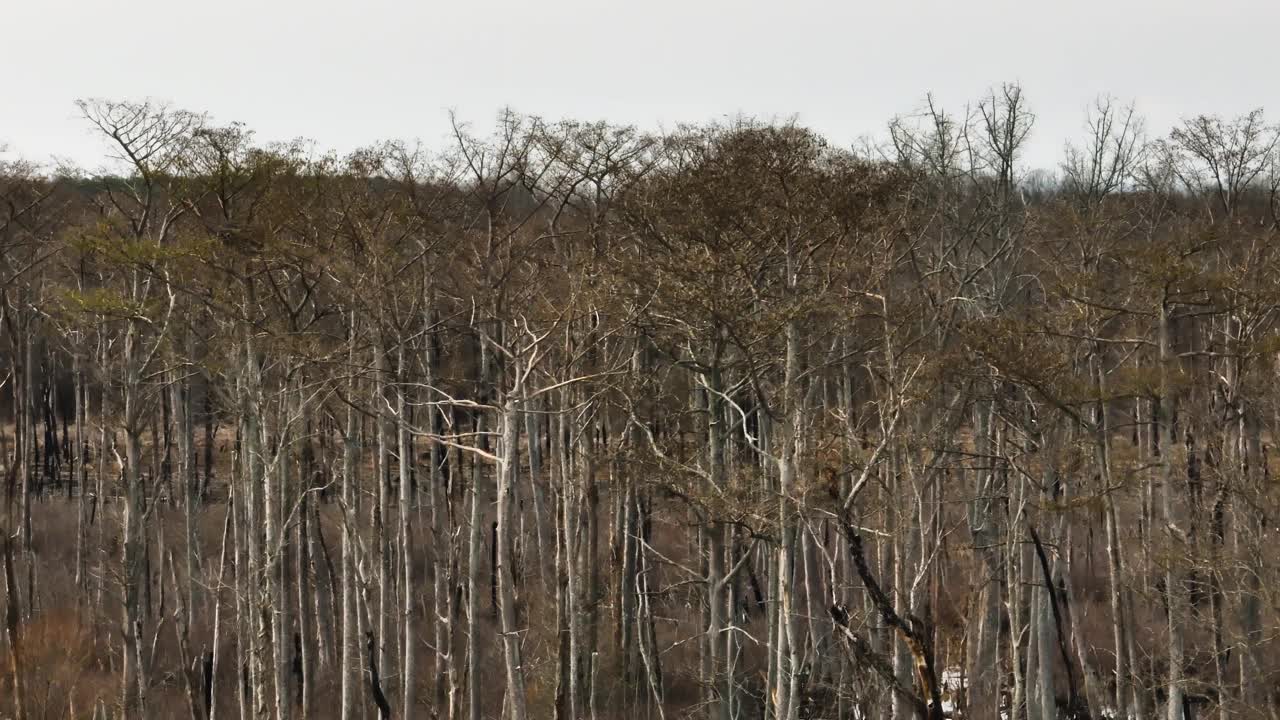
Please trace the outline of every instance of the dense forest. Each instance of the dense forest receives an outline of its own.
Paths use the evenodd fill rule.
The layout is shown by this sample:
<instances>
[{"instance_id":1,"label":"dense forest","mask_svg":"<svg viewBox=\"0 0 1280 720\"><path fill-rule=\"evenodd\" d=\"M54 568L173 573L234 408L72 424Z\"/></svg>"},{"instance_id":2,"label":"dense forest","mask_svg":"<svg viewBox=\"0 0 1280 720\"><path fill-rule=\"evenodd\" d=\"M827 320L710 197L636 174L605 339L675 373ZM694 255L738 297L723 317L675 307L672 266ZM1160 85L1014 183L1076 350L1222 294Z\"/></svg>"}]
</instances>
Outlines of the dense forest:
<instances>
[{"instance_id":1,"label":"dense forest","mask_svg":"<svg viewBox=\"0 0 1280 720\"><path fill-rule=\"evenodd\" d=\"M260 143L249 129L152 102L82 100L77 106L115 168L109 175L0 163L0 453L4 639L0 646L0 716L18 718L609 720L1268 719L1280 718L1280 611L1273 442L1280 430L1280 133L1259 111L1238 117L1189 116L1167 135L1149 134L1136 108L1100 98L1051 172L1026 167L1022 158L1035 118L1019 86L1007 85L955 112L934 106L893 120L877 141L842 149L794 122L724 121L652 133L606 123L553 121L506 112L482 130L458 120L438 147L391 141L342 156L305 143Z\"/></svg>"}]
</instances>

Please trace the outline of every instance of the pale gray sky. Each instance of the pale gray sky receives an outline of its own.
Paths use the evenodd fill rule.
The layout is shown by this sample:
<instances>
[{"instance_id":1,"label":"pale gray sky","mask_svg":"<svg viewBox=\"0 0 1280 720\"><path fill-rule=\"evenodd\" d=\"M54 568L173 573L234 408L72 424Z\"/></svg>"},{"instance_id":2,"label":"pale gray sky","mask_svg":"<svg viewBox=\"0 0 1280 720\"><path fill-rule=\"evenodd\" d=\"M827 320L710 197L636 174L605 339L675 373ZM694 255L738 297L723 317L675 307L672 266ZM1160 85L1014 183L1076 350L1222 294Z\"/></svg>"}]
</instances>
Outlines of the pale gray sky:
<instances>
[{"instance_id":1,"label":"pale gray sky","mask_svg":"<svg viewBox=\"0 0 1280 720\"><path fill-rule=\"evenodd\" d=\"M1037 118L1028 162L1053 167L1065 138L1078 134L1087 104L1100 92L1136 101L1152 134L1163 134L1178 117L1200 113L1236 114L1263 105L1280 121L1274 38L1280 16L1277 0L951 0L772 0L523 0L454 1L356 0L0 0L0 65L7 69L0 107L0 141L15 155L42 162L64 156L91 168L101 164L102 146L80 120L73 102L77 97L154 98L212 114L218 122L243 121L267 141L304 136L341 151L389 138L418 138L438 146L447 128L447 109L483 125L504 105L550 118L600 119L652 128L743 113L767 118L793 115L841 145L882 131L889 117L917 109L927 91L956 111L1002 81L1019 81Z\"/></svg>"}]
</instances>

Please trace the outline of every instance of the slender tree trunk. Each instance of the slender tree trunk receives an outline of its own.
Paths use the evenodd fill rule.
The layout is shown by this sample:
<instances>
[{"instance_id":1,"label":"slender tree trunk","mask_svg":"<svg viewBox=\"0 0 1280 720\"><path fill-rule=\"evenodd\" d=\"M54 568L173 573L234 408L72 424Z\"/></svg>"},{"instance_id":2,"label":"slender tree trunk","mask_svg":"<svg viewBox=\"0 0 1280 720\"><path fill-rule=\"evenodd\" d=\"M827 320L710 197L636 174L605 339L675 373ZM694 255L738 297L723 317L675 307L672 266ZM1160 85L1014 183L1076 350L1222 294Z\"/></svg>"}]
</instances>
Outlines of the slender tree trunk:
<instances>
[{"instance_id":1,"label":"slender tree trunk","mask_svg":"<svg viewBox=\"0 0 1280 720\"><path fill-rule=\"evenodd\" d=\"M1168 618L1168 670L1166 716L1169 720L1183 720L1185 645L1182 624L1186 616L1184 591L1181 574L1176 567L1177 559L1174 555L1182 540L1177 518L1174 512L1173 449L1174 393L1172 376L1176 361L1171 354L1171 323L1169 302L1161 302L1159 317L1159 353L1160 403L1160 458L1162 486L1162 513L1170 556L1165 574L1165 595Z\"/></svg>"},{"instance_id":2,"label":"slender tree trunk","mask_svg":"<svg viewBox=\"0 0 1280 720\"><path fill-rule=\"evenodd\" d=\"M777 668L776 686L772 690L774 697L774 717L778 720L796 720L799 711L798 704L799 659L802 648L798 647L798 631L796 627L794 591L794 566L796 554L796 530L792 515L792 495L796 481L796 454L801 420L801 391L799 387L800 358L798 321L793 319L787 322L785 333L786 353L783 398L785 421L779 434L781 441L778 470L780 496L778 509L779 539L776 575L774 583L778 600L775 656L774 663Z\"/></svg>"},{"instance_id":3,"label":"slender tree trunk","mask_svg":"<svg viewBox=\"0 0 1280 720\"><path fill-rule=\"evenodd\" d=\"M6 591L5 626L8 643L12 686L14 720L26 720L25 702L26 698L26 670L23 654L23 642L20 622L21 610L19 606L20 594L16 581L13 566L12 540L6 532L3 539L5 591Z\"/></svg>"},{"instance_id":4,"label":"slender tree trunk","mask_svg":"<svg viewBox=\"0 0 1280 720\"><path fill-rule=\"evenodd\" d=\"M141 475L142 454L141 431L141 385L140 332L135 323L131 323L126 335L124 354L125 377L124 400L126 457L124 471L126 496L125 500L123 540L124 608L123 696L122 701L125 714L132 717L146 717L146 667L141 664L144 639L143 593L145 589L145 531L146 503L144 481Z\"/></svg>"},{"instance_id":5,"label":"slender tree trunk","mask_svg":"<svg viewBox=\"0 0 1280 720\"><path fill-rule=\"evenodd\" d=\"M497 507L497 566L500 625L507 683L507 707L509 720L527 720L526 698L524 672L521 656L521 631L516 622L514 580L511 551L512 532L512 494L517 478L517 444L519 440L518 425L520 421L516 397L508 395L502 408L501 427L501 455L498 466ZM522 372L518 366L516 372Z\"/></svg>"},{"instance_id":6,"label":"slender tree trunk","mask_svg":"<svg viewBox=\"0 0 1280 720\"><path fill-rule=\"evenodd\" d=\"M467 637L466 642L467 664L466 671L468 716L469 720L481 720L481 686L479 648L479 593L481 585L481 498L481 485L483 481L481 463L473 461L469 495L468 552L466 594ZM485 427L483 414L476 414L475 432L482 437Z\"/></svg>"},{"instance_id":7,"label":"slender tree trunk","mask_svg":"<svg viewBox=\"0 0 1280 720\"><path fill-rule=\"evenodd\" d=\"M87 579L86 575L88 550L86 546L88 527L87 485L86 442L86 424L88 396L87 389L84 379L83 362L79 348L74 353L73 362L75 411L75 455L72 467L74 472L78 495L76 504L77 514L76 546L75 553L75 586L80 595L80 602L86 602Z\"/></svg>"},{"instance_id":8,"label":"slender tree trunk","mask_svg":"<svg viewBox=\"0 0 1280 720\"><path fill-rule=\"evenodd\" d=\"M217 720L219 706L216 684L221 663L221 655L220 647L221 631L222 591L226 568L228 537L234 515L234 496L229 496L226 514L224 519L217 582L213 589L214 599L212 638L210 650L210 665L206 680L205 692L207 699L208 720Z\"/></svg>"},{"instance_id":9,"label":"slender tree trunk","mask_svg":"<svg viewBox=\"0 0 1280 720\"><path fill-rule=\"evenodd\" d=\"M702 530L707 544L706 563L707 621L703 655L703 683L708 720L728 720L728 706L722 701L720 692L722 671L720 658L721 640L724 628L722 593L724 586L724 552L721 527L707 526ZM725 446L725 421L721 398L723 391L720 370L716 366L703 379L707 386L707 401L708 473L712 486L708 492L726 491Z\"/></svg>"},{"instance_id":10,"label":"slender tree trunk","mask_svg":"<svg viewBox=\"0 0 1280 720\"><path fill-rule=\"evenodd\" d=\"M385 348L379 331L379 344L373 349L375 374L372 390L371 406L375 409L374 416L376 449L377 501L373 508L373 525L376 535L378 565L376 569L377 578L376 656L375 661L383 677L394 677L394 671L388 662L388 649L392 636L387 626L388 618L395 613L391 587L392 565L391 537L388 526L390 509L390 449L387 435L388 425L385 409L388 402L387 383L388 372Z\"/></svg>"},{"instance_id":11,"label":"slender tree trunk","mask_svg":"<svg viewBox=\"0 0 1280 720\"><path fill-rule=\"evenodd\" d=\"M414 504L410 463L414 450L409 436L405 380L405 350L402 342L398 350L397 363L398 385L396 389L397 451L399 458L399 526L402 566L403 625L402 630L403 658L401 664L402 704L401 719L412 720L415 713L417 630L416 605L418 583L416 575L414 546L410 525L411 510Z\"/></svg>"},{"instance_id":12,"label":"slender tree trunk","mask_svg":"<svg viewBox=\"0 0 1280 720\"><path fill-rule=\"evenodd\" d=\"M994 511L998 489L995 484L998 476L994 469L995 459L992 422L992 401L982 401L975 409L977 451L976 490L971 512L971 536L981 563L982 580L978 592L976 621L977 635L970 643L969 677L967 715L974 718L995 717L998 713L999 687L998 644L1000 629L1000 587L999 534Z\"/></svg>"},{"instance_id":13,"label":"slender tree trunk","mask_svg":"<svg viewBox=\"0 0 1280 720\"><path fill-rule=\"evenodd\" d=\"M340 629L341 636L339 664L340 682L340 720L354 720L359 693L357 664L359 659L356 596L357 588L356 573L356 538L358 514L356 508L356 495L358 482L359 444L359 429L355 407L348 406L346 413L346 425L343 437L342 508L341 577L342 606ZM351 340L350 366L354 368L354 353L355 341L354 336ZM353 379L347 386L353 398L355 383Z\"/></svg>"}]
</instances>

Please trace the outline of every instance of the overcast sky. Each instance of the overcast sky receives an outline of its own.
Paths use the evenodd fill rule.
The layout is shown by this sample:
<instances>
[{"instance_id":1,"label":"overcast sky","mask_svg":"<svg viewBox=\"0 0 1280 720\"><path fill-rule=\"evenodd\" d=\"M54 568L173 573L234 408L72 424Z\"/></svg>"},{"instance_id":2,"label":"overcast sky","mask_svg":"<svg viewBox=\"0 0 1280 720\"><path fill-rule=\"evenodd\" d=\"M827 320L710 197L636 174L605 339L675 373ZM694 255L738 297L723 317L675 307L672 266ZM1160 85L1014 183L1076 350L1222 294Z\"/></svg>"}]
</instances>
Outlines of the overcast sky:
<instances>
[{"instance_id":1,"label":"overcast sky","mask_svg":"<svg viewBox=\"0 0 1280 720\"><path fill-rule=\"evenodd\" d=\"M928 91L956 112L1004 80L1020 82L1037 120L1027 163L1053 168L1065 140L1079 132L1086 107L1099 92L1136 102L1152 134L1162 134L1181 117L1202 113L1237 114L1262 105L1280 121L1275 35L1280 18L1277 0L947 0L771 0L564 0L486 1L328 0L0 0L0 67L6 68L0 99L0 140L14 156L45 162L58 155L92 169L102 164L103 147L78 116L73 102L78 97L156 98L184 108L208 112L219 122L243 121L265 141L305 137L341 151L379 140L420 138L441 145L449 108L478 124L488 123L502 106L555 119L607 120L655 129L682 121L706 121L742 113L767 118L797 117L841 145L882 132L889 117L918 109Z\"/></svg>"}]
</instances>

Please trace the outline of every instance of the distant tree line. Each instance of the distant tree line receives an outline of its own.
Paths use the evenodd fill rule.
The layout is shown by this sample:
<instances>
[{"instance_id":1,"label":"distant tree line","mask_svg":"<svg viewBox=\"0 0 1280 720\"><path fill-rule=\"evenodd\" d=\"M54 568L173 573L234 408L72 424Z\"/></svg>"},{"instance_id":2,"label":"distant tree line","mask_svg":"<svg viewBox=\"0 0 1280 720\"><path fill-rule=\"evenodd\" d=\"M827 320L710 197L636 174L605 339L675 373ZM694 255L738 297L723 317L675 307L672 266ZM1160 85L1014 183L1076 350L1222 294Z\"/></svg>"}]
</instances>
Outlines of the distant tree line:
<instances>
[{"instance_id":1,"label":"distant tree line","mask_svg":"<svg viewBox=\"0 0 1280 720\"><path fill-rule=\"evenodd\" d=\"M1018 86L1004 85L957 115L935 106L893 120L882 143L851 151L795 124L738 120L653 134L605 123L553 122L505 111L484 133L456 120L443 148L387 142L341 157L301 144L259 144L248 129L151 102L83 100L78 108L122 171L109 177L0 164L0 367L4 630L0 707L12 718L307 718L841 720L1278 719L1280 608L1274 444L1280 425L1280 133L1259 111L1232 119L1196 115L1164 137L1149 137L1134 107L1099 99L1048 183L1021 162L1034 119Z\"/></svg>"}]
</instances>

